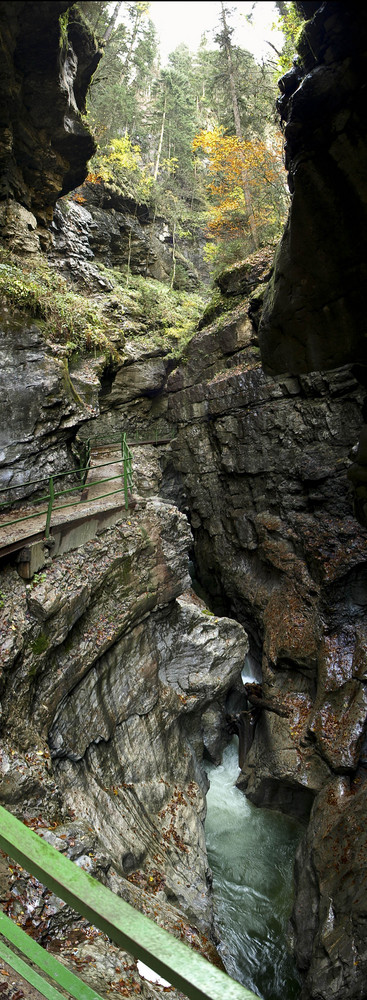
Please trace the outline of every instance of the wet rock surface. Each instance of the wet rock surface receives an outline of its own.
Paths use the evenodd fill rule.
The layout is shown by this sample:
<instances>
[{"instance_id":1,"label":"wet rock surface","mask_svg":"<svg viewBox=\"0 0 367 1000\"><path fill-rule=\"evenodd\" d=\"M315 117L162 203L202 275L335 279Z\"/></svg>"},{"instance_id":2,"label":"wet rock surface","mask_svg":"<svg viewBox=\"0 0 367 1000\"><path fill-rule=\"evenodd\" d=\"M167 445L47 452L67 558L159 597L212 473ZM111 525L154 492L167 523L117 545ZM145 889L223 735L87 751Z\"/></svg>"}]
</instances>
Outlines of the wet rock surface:
<instances>
[{"instance_id":1,"label":"wet rock surface","mask_svg":"<svg viewBox=\"0 0 367 1000\"><path fill-rule=\"evenodd\" d=\"M299 850L296 862L297 895L291 923L295 932L297 961L305 976L302 997L320 995L320 982L324 993L341 1000L346 996L357 1000L365 995L366 937L365 933L366 915L366 836L365 813L366 791L365 776L360 773L352 784L346 777L334 778L319 795L313 808L306 839Z\"/></svg>"},{"instance_id":2,"label":"wet rock surface","mask_svg":"<svg viewBox=\"0 0 367 1000\"><path fill-rule=\"evenodd\" d=\"M343 4L330 2L320 5L313 18L304 25L299 44L299 59L294 71L286 75L280 83L282 94L279 105L285 123L286 157L292 200L289 220L276 257L273 278L267 293L260 331L261 350L266 369L273 372L292 371L296 372L331 368L358 360L365 364L365 342L363 325L366 248L366 188L361 176L361 162L365 162L367 153L364 114L361 102L367 37L367 21L365 11L357 19L352 10Z\"/></svg>"},{"instance_id":3,"label":"wet rock surface","mask_svg":"<svg viewBox=\"0 0 367 1000\"><path fill-rule=\"evenodd\" d=\"M27 821L59 849L68 845L68 854L129 901L210 957L214 958L211 893L204 833L206 778L200 762L204 753L205 713L214 700L225 736L225 702L228 689L238 682L248 646L246 635L238 622L206 614L201 602L188 592L187 551L192 542L187 521L172 504L152 499L138 501L135 510L123 515L121 521L88 544L49 564L41 578L26 586L12 567L2 574L1 642L3 673L2 696L3 750L1 760L0 799L5 806ZM21 892L22 924L34 918L34 898L38 898L38 934L52 947L61 935L63 960L80 962L84 974L83 949L91 956L90 982L104 989L94 970L100 948L102 968L107 981L116 981L111 962L120 967L122 984L128 984L125 958L110 956L103 936L90 933L86 924L71 958L64 941L75 933L72 914L68 915L36 885L26 882ZM8 911L18 914L19 874L7 888Z\"/></svg>"},{"instance_id":4,"label":"wet rock surface","mask_svg":"<svg viewBox=\"0 0 367 1000\"><path fill-rule=\"evenodd\" d=\"M311 18L304 26L298 45L299 55L296 65L280 82L282 96L278 103L285 124L286 158L292 200L288 222L275 258L273 275L266 294L259 334L263 362L266 372L278 373L289 371L296 373L334 368L338 365L354 364L356 376L366 390L366 342L364 326L366 270L367 195L364 166L367 156L364 104L362 98L367 48L367 19L365 11L356 13L345 4L328 2L318 5L299 5L305 16ZM355 491L355 510L362 524L367 525L367 433L365 425L356 441L355 464L349 475Z\"/></svg>"},{"instance_id":5,"label":"wet rock surface","mask_svg":"<svg viewBox=\"0 0 367 1000\"><path fill-rule=\"evenodd\" d=\"M1 494L1 500L11 502L32 492L37 488L26 485L31 481L46 477L56 470L61 471L74 468L74 459L71 452L71 443L81 423L91 417L91 407L82 404L71 384L66 363L59 359L45 341L42 331L37 324L30 319L27 323L22 316L7 308L1 310L0 321L2 327L0 354L1 411L2 417L0 432L0 485L2 489L19 486L19 492L15 489Z\"/></svg>"},{"instance_id":6,"label":"wet rock surface","mask_svg":"<svg viewBox=\"0 0 367 1000\"><path fill-rule=\"evenodd\" d=\"M168 415L176 429L171 458L192 518L198 576L211 596L214 609L224 609L244 624L250 637L251 656L262 670L262 696L280 709L280 714L265 710L258 714L254 739L245 760L238 783L255 804L284 810L307 822L313 801L315 811L326 787L340 778L351 789L361 766L367 707L365 679L366 628L365 623L367 536L353 516L353 502L347 478L350 450L360 427L364 393L348 365L332 371L283 376L275 380L264 373L259 359L257 334L248 317L249 302L243 302L201 331L190 343L186 362L168 377ZM334 953L320 965L317 906L314 902L308 957L310 972L304 996L319 996L315 981L321 976L325 998L332 995ZM318 878L312 882L310 860L294 906L306 892L305 884L326 906L323 866L332 861L327 849L320 856ZM320 829L310 824L310 852L320 850ZM348 858L348 876L358 882L358 852ZM346 990L350 990L352 960L345 972L338 975ZM344 947L352 949L350 930L343 922ZM302 918L295 925L300 940Z\"/></svg>"},{"instance_id":7,"label":"wet rock surface","mask_svg":"<svg viewBox=\"0 0 367 1000\"><path fill-rule=\"evenodd\" d=\"M51 221L53 207L58 197L82 182L86 174L86 164L94 150L94 143L81 118L87 87L101 55L94 40L75 11L72 20L64 38L60 39L60 16L67 14L70 3L3 2L0 11L2 38L1 58L2 106L0 149L2 181L1 198L25 206L38 220L42 237L48 242L49 236L43 227Z\"/></svg>"}]
</instances>

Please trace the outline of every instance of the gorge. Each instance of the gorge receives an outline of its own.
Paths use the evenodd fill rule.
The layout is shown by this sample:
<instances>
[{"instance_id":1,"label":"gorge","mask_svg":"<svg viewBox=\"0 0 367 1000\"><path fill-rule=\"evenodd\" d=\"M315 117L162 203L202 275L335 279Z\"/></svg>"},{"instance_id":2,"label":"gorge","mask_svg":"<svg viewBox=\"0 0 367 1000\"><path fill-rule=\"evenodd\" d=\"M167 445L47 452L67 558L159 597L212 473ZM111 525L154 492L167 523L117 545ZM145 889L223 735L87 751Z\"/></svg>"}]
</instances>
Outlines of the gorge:
<instances>
[{"instance_id":1,"label":"gorge","mask_svg":"<svg viewBox=\"0 0 367 1000\"><path fill-rule=\"evenodd\" d=\"M1 157L1 430L0 483L6 503L32 500L33 480L77 467L86 442L108 444L122 433L154 442L134 449L133 503L83 543L53 558L46 546L37 573L27 580L18 573L17 555L0 557L1 679L0 802L116 892L217 962L210 870L204 841L206 762L218 764L235 728L247 742L237 785L255 806L280 811L305 826L296 859L291 929L302 1000L364 1000L367 957L366 851L367 565L364 287L366 262L366 138L364 110L366 19L363 9L341 3L297 3L305 21L299 40L299 60L281 82L280 112L285 123L286 161L293 202L279 249L263 247L219 275L213 297L182 349L172 334L159 338L156 297L167 293L172 254L160 221L100 185L97 199L84 177L95 144L82 117L86 90L102 53L75 7L66 33L60 29L70 3L4 2L0 4L2 68ZM74 967L102 994L157 996L160 987L140 981L133 959L120 955L47 892L1 858L1 900L7 911ZM61 341L62 320L50 336L49 314L38 290L43 281L47 298L74 296L84 326L89 325L90 348ZM246 699L240 673L247 670L261 685L258 707ZM119 270L128 253L133 276L128 303ZM183 261L194 316L197 270ZM113 336L108 349L92 342L96 324ZM244 712L257 724L244 736ZM79 200L65 198L79 186Z\"/></svg>"}]
</instances>

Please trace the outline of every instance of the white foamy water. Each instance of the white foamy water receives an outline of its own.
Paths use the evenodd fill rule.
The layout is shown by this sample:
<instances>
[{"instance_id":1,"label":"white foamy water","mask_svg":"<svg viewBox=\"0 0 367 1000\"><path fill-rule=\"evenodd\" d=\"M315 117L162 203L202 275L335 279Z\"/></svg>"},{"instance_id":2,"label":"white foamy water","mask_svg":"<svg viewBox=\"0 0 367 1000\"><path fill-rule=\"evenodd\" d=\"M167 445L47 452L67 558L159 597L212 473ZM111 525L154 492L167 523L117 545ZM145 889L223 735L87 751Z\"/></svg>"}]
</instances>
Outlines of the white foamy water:
<instances>
[{"instance_id":1,"label":"white foamy water","mask_svg":"<svg viewBox=\"0 0 367 1000\"><path fill-rule=\"evenodd\" d=\"M217 929L221 939L221 955L227 970L231 975L266 1000L296 1000L301 991L291 957L287 949L287 927L292 901L292 874L295 851L304 828L279 813L254 807L234 785L239 772L237 739L224 752L222 765L207 767L210 784L207 800L208 811L205 825L209 862L212 869Z\"/></svg>"}]
</instances>

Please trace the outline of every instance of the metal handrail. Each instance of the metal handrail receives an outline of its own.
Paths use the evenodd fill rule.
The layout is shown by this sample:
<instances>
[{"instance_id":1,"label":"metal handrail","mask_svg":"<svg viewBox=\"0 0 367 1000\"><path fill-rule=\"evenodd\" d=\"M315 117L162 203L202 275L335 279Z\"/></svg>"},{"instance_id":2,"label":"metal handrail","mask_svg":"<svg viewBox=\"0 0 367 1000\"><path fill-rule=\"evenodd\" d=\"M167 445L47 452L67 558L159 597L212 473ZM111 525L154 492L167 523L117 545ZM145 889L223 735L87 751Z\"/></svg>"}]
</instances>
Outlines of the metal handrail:
<instances>
[{"instance_id":1,"label":"metal handrail","mask_svg":"<svg viewBox=\"0 0 367 1000\"><path fill-rule=\"evenodd\" d=\"M85 478L81 483L65 490L56 491L54 487L54 479L70 473L62 472L49 477L49 493L41 498L36 498L31 502L36 503L48 501L48 506L46 510L12 519L6 522L0 523L0 528L11 526L46 514L45 538L50 539L50 526L52 513L74 506L74 504L64 504L54 508L54 502L58 497L84 490L85 486ZM101 500L120 492L124 492L125 509L128 510L129 496L129 488L131 489L133 484L132 463L132 453L127 442L126 433L123 433L119 442L123 458L98 465L96 469L118 464L123 464L123 474L124 484L120 489L88 499L89 503ZM117 475L98 480L92 481L88 484L88 489L92 486L113 481L121 477ZM90 464L77 471L81 472L88 472ZM45 480L36 480L33 482L41 482ZM90 449L89 451L89 463L90 461Z\"/></svg>"},{"instance_id":2,"label":"metal handrail","mask_svg":"<svg viewBox=\"0 0 367 1000\"><path fill-rule=\"evenodd\" d=\"M11 919L0 911L0 933L26 957L64 989L76 1000L103 1000L98 993L68 969L57 959L36 942ZM65 1000L65 995L60 993L32 968L10 949L0 940L0 957L33 986L48 1000Z\"/></svg>"},{"instance_id":3,"label":"metal handrail","mask_svg":"<svg viewBox=\"0 0 367 1000\"><path fill-rule=\"evenodd\" d=\"M100 442L96 441L92 442L91 439L86 439L87 458L85 466L74 467L70 469L54 473L53 479L59 478L77 473L80 474L88 472L90 467L91 451L93 443L97 447L121 446L121 438L115 441ZM22 489L22 487L26 487L43 483L48 482L49 477L45 476L38 479L30 480L25 484L11 485L4 487L0 487L0 494ZM158 433L156 430L154 439L144 439L140 440L137 438L129 443L134 446L143 446L149 444L153 444L166 443L173 439L167 436L162 438L158 438ZM42 498L32 498L30 502L41 502ZM3 506L9 506L8 502L0 502L0 508ZM114 464L114 462L102 463L106 465Z\"/></svg>"},{"instance_id":4,"label":"metal handrail","mask_svg":"<svg viewBox=\"0 0 367 1000\"><path fill-rule=\"evenodd\" d=\"M24 825L0 805L0 845L2 849L43 884L104 933L120 948L139 959L192 1000L259 1000L254 993L233 980L224 972L212 965L202 956L112 892ZM36 948L31 957L37 963ZM34 942L28 944L28 954ZM98 994L94 994L95 1000L100 1000ZM77 1000L83 1000L81 992Z\"/></svg>"}]
</instances>

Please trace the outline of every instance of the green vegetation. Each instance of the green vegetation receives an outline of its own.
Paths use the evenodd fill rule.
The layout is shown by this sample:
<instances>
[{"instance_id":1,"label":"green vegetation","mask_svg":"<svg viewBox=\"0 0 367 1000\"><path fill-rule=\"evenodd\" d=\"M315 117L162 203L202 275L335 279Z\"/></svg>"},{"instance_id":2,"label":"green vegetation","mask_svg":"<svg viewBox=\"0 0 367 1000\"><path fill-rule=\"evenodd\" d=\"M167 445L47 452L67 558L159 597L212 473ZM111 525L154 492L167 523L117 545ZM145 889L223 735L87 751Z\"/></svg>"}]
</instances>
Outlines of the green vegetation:
<instances>
[{"instance_id":1,"label":"green vegetation","mask_svg":"<svg viewBox=\"0 0 367 1000\"><path fill-rule=\"evenodd\" d=\"M32 653L35 655L40 655L47 650L50 644L48 637L44 633L40 633L40 635L36 638L31 647Z\"/></svg>"},{"instance_id":2,"label":"green vegetation","mask_svg":"<svg viewBox=\"0 0 367 1000\"><path fill-rule=\"evenodd\" d=\"M184 243L186 253L198 254L191 231L201 225L201 246L207 239L206 266L214 273L279 235L287 210L287 194L282 158L282 144L275 107L277 92L273 59L260 66L251 54L236 45L234 29L231 25L232 8L222 5L214 47L205 36L195 56L182 44L170 54L167 67L160 67L155 29L149 17L149 2L132 2L112 5L102 2L80 2L77 6L103 44L104 56L92 80L87 109L87 121L100 147L90 163L90 183L101 184L150 207L152 214L162 216L168 223L172 240L172 259L171 288L180 287L183 281L179 260L180 246ZM278 7L289 47L297 18L295 4L281 3ZM216 150L214 160L205 148L214 132L221 136L221 158ZM201 136L206 136L206 143L197 143ZM236 165L236 180L233 184L233 170Z\"/></svg>"},{"instance_id":3,"label":"green vegetation","mask_svg":"<svg viewBox=\"0 0 367 1000\"><path fill-rule=\"evenodd\" d=\"M139 338L141 344L154 345L169 354L179 355L195 331L203 306L203 298L198 294L171 290L167 284L135 275L129 275L129 283L126 287L127 270L110 269L100 265L100 272L113 286L113 292L102 301L100 295L93 298L71 288L65 279L50 269L43 260L30 265L2 255L0 259L0 299L5 307L10 307L28 315L41 323L46 341L54 345L60 357L70 358L73 354L86 351L101 354L109 361L117 362L121 356L125 335Z\"/></svg>"},{"instance_id":4,"label":"green vegetation","mask_svg":"<svg viewBox=\"0 0 367 1000\"><path fill-rule=\"evenodd\" d=\"M296 53L299 40L304 25L304 21L299 12L294 2L279 2L276 4L279 14L277 21L277 25L284 35L284 44L280 53L278 53L277 68L277 72L286 73L291 67Z\"/></svg>"},{"instance_id":5,"label":"green vegetation","mask_svg":"<svg viewBox=\"0 0 367 1000\"><path fill-rule=\"evenodd\" d=\"M174 290L164 283L137 275L130 275L128 287L126 284L126 271L108 268L100 265L100 270L114 285L113 293L105 303L105 309L109 309L116 317L120 311L123 316L123 330L129 338L139 338L140 344L144 344L145 338L148 346L155 346L162 349L167 353L178 355L193 335L203 308L203 297L197 293Z\"/></svg>"},{"instance_id":6,"label":"green vegetation","mask_svg":"<svg viewBox=\"0 0 367 1000\"><path fill-rule=\"evenodd\" d=\"M121 137L113 139L108 146L103 148L98 151L91 162L91 169L87 180L97 184L103 181L113 190L126 197L133 199L139 204L152 201L153 179L142 165L141 160L141 151L139 145L133 145L127 134Z\"/></svg>"},{"instance_id":7,"label":"green vegetation","mask_svg":"<svg viewBox=\"0 0 367 1000\"><path fill-rule=\"evenodd\" d=\"M60 34L59 44L61 50L66 50L68 43L68 33L69 13L70 13L69 9L59 16Z\"/></svg>"},{"instance_id":8,"label":"green vegetation","mask_svg":"<svg viewBox=\"0 0 367 1000\"><path fill-rule=\"evenodd\" d=\"M40 573L35 573L30 584L30 588L31 590L39 584L41 584L45 582L46 578L46 574L47 573L44 572Z\"/></svg>"},{"instance_id":9,"label":"green vegetation","mask_svg":"<svg viewBox=\"0 0 367 1000\"><path fill-rule=\"evenodd\" d=\"M111 339L112 323L103 315L101 306L72 289L64 278L49 268L44 260L29 264L1 252L0 263L0 299L5 307L10 307L28 315L42 323L46 340L58 346L58 355L68 357L76 350L98 350L110 355L116 354L115 345Z\"/></svg>"},{"instance_id":10,"label":"green vegetation","mask_svg":"<svg viewBox=\"0 0 367 1000\"><path fill-rule=\"evenodd\" d=\"M238 299L228 296L223 295L218 287L215 286L213 290L211 298L204 311L200 320L200 327L211 325L214 321L224 314L232 310L238 303Z\"/></svg>"}]
</instances>

